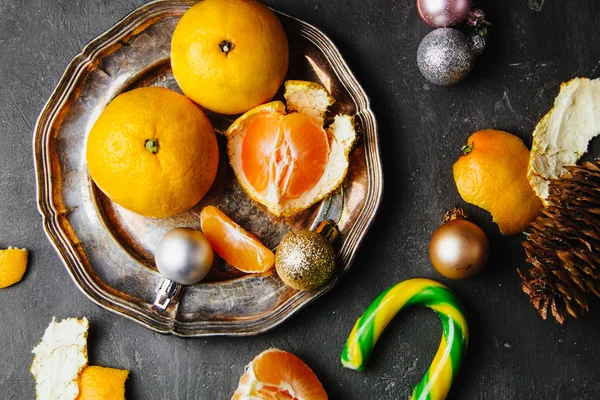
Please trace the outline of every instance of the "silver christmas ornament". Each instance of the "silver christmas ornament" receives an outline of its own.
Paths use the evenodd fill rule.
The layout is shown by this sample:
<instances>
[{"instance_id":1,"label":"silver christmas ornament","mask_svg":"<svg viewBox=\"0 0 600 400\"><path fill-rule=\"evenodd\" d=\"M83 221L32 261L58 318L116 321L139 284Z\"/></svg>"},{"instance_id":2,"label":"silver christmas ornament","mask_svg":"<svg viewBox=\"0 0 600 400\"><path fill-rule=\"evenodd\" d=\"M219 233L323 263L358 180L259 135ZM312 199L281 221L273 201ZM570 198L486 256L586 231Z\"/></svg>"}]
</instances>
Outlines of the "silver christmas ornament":
<instances>
[{"instance_id":1,"label":"silver christmas ornament","mask_svg":"<svg viewBox=\"0 0 600 400\"><path fill-rule=\"evenodd\" d=\"M173 299L179 294L182 285L189 285L197 283L208 274L212 266L214 255L212 247L202 232L191 228L175 228L164 235L159 242L155 251L155 262L158 270L163 278L158 288L154 306L161 310L165 310Z\"/></svg>"},{"instance_id":2,"label":"silver christmas ornament","mask_svg":"<svg viewBox=\"0 0 600 400\"><path fill-rule=\"evenodd\" d=\"M475 55L470 41L464 33L452 28L441 28L433 31L423 38L419 46L417 54L417 63L421 72L428 81L437 85L452 85L464 79L473 67L475 59Z\"/></svg>"}]
</instances>

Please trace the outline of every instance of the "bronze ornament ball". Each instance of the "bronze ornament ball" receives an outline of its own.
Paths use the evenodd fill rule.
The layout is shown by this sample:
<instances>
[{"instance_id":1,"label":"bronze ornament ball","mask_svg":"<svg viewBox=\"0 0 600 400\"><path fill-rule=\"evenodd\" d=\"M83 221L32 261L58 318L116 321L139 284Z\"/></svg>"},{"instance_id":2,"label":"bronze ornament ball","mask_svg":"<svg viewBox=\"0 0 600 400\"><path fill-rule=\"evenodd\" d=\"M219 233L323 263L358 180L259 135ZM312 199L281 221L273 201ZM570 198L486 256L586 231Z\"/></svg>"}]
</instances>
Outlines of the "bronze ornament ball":
<instances>
[{"instance_id":1,"label":"bronze ornament ball","mask_svg":"<svg viewBox=\"0 0 600 400\"><path fill-rule=\"evenodd\" d=\"M469 278L473 277L483 270L487 263L489 256L489 244L488 239L482 229L472 222L462 219L453 219L436 229L431 238L429 246L429 255L432 263L436 270L445 277L450 279L457 280Z\"/></svg>"}]
</instances>

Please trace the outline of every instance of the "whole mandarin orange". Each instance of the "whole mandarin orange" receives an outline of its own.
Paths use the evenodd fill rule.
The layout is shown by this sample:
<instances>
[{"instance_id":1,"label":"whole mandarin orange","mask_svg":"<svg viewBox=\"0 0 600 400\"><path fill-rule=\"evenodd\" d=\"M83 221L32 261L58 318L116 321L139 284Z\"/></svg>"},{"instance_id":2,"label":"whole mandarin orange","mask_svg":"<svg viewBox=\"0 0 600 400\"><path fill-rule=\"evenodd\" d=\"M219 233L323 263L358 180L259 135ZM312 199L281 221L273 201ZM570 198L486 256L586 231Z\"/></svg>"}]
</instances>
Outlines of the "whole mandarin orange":
<instances>
[{"instance_id":1,"label":"whole mandarin orange","mask_svg":"<svg viewBox=\"0 0 600 400\"><path fill-rule=\"evenodd\" d=\"M148 217L165 217L186 211L198 203L211 187L217 172L219 151L215 134L210 122L203 112L191 101L181 94L162 87L147 87L130 91L117 96L103 111L91 130L87 141L86 156L91 177L99 188L112 200L127 209Z\"/></svg>"},{"instance_id":2,"label":"whole mandarin orange","mask_svg":"<svg viewBox=\"0 0 600 400\"><path fill-rule=\"evenodd\" d=\"M171 62L173 73L183 92L196 103L210 110L224 114L240 114L268 101L275 95L282 83L288 68L289 51L287 38L282 26L276 15L266 6L255 0L203 0L188 10L180 20L174 32L171 47Z\"/></svg>"}]
</instances>

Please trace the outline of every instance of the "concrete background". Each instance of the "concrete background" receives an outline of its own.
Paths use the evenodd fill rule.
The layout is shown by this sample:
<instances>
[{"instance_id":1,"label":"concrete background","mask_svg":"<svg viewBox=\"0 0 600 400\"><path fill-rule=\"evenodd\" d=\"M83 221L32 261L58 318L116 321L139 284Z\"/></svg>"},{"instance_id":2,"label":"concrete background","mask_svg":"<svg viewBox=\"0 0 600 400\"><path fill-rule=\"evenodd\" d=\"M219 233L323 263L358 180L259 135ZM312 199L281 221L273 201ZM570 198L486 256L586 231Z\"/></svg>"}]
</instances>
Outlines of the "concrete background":
<instances>
[{"instance_id":1,"label":"concrete background","mask_svg":"<svg viewBox=\"0 0 600 400\"><path fill-rule=\"evenodd\" d=\"M492 22L490 46L468 79L455 87L439 88L427 83L416 68L415 55L420 40L430 29L419 18L412 0L307 0L268 0L266 4L318 26L334 40L370 97L379 124L386 188L381 210L352 268L335 289L274 331L257 337L233 338L184 339L156 334L94 305L77 290L43 232L36 205L31 143L34 122L69 61L90 41L144 1L0 0L0 248L10 245L29 248L31 260L23 282L0 292L0 399L34 399L34 380L28 371L34 347L52 317L87 316L91 322L89 348L91 364L131 369L127 390L128 399L229 399L247 362L263 350L273 346L294 352L309 364L319 376L331 398L352 400L408 398L432 359L442 331L436 315L427 309L412 308L393 321L379 342L368 367L361 373L342 369L338 357L354 321L384 288L410 277L430 277L448 284L464 302L471 324L471 347L450 396L454 399L596 399L600 397L600 301L591 300L591 313L577 321L568 320L564 326L541 320L523 293L515 268L525 267L520 237L502 238L487 213L470 206L465 207L490 236L493 252L489 267L476 279L458 282L443 280L431 267L427 253L428 240L446 208L462 204L454 186L450 169L469 133L489 126L519 134L529 146L535 123L550 109L560 83L576 76L600 77L599 14L596 1L512 0L479 2Z\"/></svg>"}]
</instances>

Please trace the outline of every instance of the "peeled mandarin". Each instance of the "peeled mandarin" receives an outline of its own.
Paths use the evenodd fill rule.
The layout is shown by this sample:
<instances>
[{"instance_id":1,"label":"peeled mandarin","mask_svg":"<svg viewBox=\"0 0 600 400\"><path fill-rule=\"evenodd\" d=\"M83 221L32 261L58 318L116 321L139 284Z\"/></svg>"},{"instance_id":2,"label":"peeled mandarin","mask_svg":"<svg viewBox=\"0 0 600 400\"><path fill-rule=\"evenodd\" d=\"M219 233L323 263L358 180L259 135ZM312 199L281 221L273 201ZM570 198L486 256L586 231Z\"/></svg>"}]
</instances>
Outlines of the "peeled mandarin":
<instances>
[{"instance_id":1,"label":"peeled mandarin","mask_svg":"<svg viewBox=\"0 0 600 400\"><path fill-rule=\"evenodd\" d=\"M247 367L245 372L240 379L238 387L233 395L232 400L245 400L249 399L264 400L280 399L297 400L327 400L327 394L315 373L298 357L288 352L277 349L269 349L257 355Z\"/></svg>"},{"instance_id":2,"label":"peeled mandarin","mask_svg":"<svg viewBox=\"0 0 600 400\"><path fill-rule=\"evenodd\" d=\"M263 205L275 216L291 216L305 210L326 197L342 184L349 167L349 155L357 136L352 115L336 115L330 124L324 126L325 113L334 100L324 87L314 82L298 81L288 81L285 85L286 106L278 100L255 107L237 119L225 132L228 142L228 152L230 163L240 185L251 198Z\"/></svg>"},{"instance_id":3,"label":"peeled mandarin","mask_svg":"<svg viewBox=\"0 0 600 400\"><path fill-rule=\"evenodd\" d=\"M249 122L242 146L241 160L244 172L254 189L262 195L267 195L273 184L277 185L282 195L282 199L296 199L316 184L322 175L328 160L329 144L327 135L323 128L317 125L313 119L298 113L284 115L276 113L263 112L259 114Z\"/></svg>"}]
</instances>

